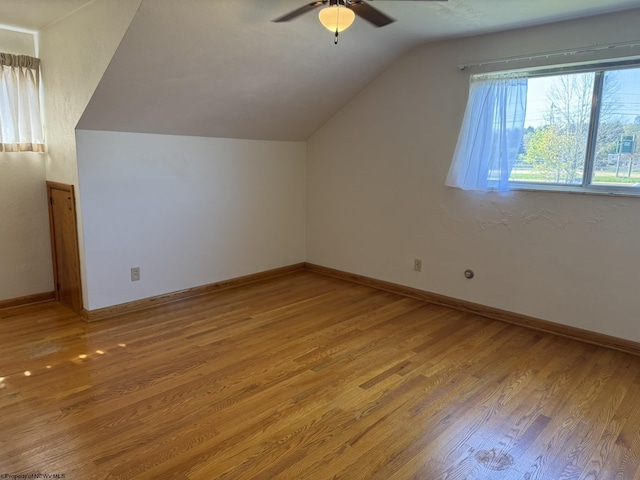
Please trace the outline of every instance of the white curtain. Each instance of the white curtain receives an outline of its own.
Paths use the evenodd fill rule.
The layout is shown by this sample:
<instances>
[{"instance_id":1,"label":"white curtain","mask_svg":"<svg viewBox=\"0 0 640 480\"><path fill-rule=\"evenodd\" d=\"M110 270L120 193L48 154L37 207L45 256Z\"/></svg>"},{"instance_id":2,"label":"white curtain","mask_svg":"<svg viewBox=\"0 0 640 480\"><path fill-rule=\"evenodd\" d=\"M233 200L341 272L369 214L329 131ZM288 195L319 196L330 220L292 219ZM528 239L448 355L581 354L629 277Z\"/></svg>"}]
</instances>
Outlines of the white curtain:
<instances>
[{"instance_id":1,"label":"white curtain","mask_svg":"<svg viewBox=\"0 0 640 480\"><path fill-rule=\"evenodd\" d=\"M505 191L509 189L509 176L521 146L526 110L527 78L478 77L471 80L468 103L446 184L450 186L468 190L492 190Z\"/></svg>"},{"instance_id":2,"label":"white curtain","mask_svg":"<svg viewBox=\"0 0 640 480\"><path fill-rule=\"evenodd\" d=\"M41 121L39 98L39 60L28 56L0 53L0 152L44 151L44 138Z\"/></svg>"}]
</instances>

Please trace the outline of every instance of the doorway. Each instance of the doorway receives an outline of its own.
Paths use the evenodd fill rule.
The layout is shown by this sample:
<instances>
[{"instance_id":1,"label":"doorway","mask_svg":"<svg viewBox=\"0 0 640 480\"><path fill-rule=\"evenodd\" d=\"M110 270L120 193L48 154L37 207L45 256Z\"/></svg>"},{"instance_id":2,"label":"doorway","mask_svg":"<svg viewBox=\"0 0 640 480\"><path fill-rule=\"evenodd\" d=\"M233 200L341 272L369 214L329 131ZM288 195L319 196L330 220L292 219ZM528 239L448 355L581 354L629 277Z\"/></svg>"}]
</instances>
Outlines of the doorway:
<instances>
[{"instance_id":1,"label":"doorway","mask_svg":"<svg viewBox=\"0 0 640 480\"><path fill-rule=\"evenodd\" d=\"M58 301L80 315L83 309L81 285L77 224L74 187L70 185L47 181L47 193L49 209L49 217L55 294Z\"/></svg>"}]
</instances>

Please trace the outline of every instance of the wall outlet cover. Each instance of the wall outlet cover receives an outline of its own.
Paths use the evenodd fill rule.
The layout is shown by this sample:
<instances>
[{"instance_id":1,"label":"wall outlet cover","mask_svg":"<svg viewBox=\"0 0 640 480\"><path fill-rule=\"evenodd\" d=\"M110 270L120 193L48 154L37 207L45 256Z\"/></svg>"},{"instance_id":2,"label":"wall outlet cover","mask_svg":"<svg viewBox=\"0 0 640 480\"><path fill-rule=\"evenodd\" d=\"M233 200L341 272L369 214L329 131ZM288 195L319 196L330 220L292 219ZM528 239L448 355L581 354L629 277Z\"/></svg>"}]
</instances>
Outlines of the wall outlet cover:
<instances>
[{"instance_id":1,"label":"wall outlet cover","mask_svg":"<svg viewBox=\"0 0 640 480\"><path fill-rule=\"evenodd\" d=\"M131 270L131 281L139 281L140 279L140 267L132 267Z\"/></svg>"}]
</instances>

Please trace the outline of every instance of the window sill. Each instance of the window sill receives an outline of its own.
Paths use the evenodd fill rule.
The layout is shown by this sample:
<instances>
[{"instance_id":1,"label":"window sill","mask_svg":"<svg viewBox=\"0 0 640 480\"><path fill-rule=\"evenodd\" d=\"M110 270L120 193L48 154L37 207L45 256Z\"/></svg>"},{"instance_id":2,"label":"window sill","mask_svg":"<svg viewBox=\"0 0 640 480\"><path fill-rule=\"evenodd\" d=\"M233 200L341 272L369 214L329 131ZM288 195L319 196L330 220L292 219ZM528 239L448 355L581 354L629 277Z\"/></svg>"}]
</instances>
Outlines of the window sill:
<instances>
[{"instance_id":1,"label":"window sill","mask_svg":"<svg viewBox=\"0 0 640 480\"><path fill-rule=\"evenodd\" d=\"M589 195L612 196L635 197L640 197L640 185L631 187L592 186L585 187L581 186L554 185L511 182L509 188L513 191L551 192Z\"/></svg>"}]
</instances>

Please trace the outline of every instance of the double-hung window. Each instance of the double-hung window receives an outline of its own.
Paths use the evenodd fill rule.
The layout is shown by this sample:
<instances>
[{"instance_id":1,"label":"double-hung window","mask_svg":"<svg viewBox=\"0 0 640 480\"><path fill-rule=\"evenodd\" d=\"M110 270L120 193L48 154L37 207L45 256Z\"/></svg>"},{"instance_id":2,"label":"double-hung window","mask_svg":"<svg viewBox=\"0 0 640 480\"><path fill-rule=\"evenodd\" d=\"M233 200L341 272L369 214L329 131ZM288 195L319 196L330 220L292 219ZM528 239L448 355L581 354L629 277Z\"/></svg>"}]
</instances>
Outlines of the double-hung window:
<instances>
[{"instance_id":1,"label":"double-hung window","mask_svg":"<svg viewBox=\"0 0 640 480\"><path fill-rule=\"evenodd\" d=\"M538 189L640 195L640 62L636 60L597 65L558 68L514 75L481 75L472 77L469 100L456 150L447 181L450 186L479 190ZM481 103L474 99L478 90L488 90L493 83L510 93L505 95L485 94ZM519 96L521 103L511 108L508 96ZM495 148L486 148L491 143Z\"/></svg>"}]
</instances>

